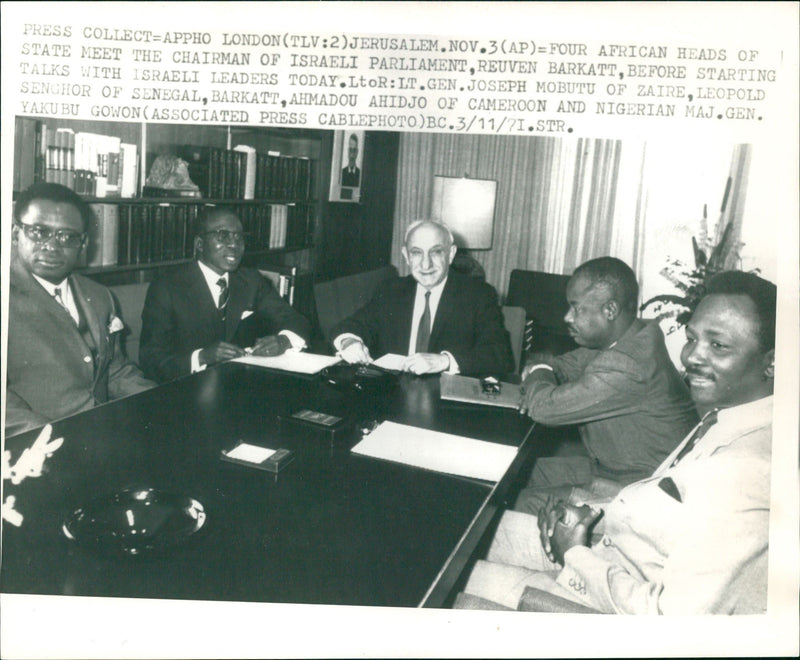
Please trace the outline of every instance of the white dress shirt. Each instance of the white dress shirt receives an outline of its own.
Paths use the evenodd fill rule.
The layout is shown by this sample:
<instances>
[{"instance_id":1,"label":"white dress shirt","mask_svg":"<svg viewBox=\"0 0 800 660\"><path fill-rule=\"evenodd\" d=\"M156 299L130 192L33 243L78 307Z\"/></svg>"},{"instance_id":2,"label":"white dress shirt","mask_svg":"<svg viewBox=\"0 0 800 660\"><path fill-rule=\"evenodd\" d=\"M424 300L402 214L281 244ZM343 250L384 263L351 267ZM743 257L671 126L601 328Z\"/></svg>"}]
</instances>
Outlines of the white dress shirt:
<instances>
[{"instance_id":1,"label":"white dress shirt","mask_svg":"<svg viewBox=\"0 0 800 660\"><path fill-rule=\"evenodd\" d=\"M55 298L56 294L55 290L58 288L60 292L61 301L66 309L77 325L80 325L80 315L67 278L58 284L54 284L33 274L33 276L45 289L49 294Z\"/></svg>"}]
</instances>

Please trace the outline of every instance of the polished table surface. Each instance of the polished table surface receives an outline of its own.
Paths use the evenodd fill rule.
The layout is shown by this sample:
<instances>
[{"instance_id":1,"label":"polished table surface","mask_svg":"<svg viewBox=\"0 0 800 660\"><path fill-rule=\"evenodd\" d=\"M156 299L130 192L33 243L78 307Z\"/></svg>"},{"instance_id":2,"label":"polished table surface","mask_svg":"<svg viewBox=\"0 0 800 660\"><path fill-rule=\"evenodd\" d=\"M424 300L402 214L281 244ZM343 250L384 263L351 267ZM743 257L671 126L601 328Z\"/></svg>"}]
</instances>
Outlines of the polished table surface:
<instances>
[{"instance_id":1,"label":"polished table surface","mask_svg":"<svg viewBox=\"0 0 800 660\"><path fill-rule=\"evenodd\" d=\"M230 363L54 423L53 437L63 436L66 442L47 462L44 475L13 487L18 509L26 518L20 529L3 523L0 590L11 593L435 607L443 605L521 468L531 458L531 421L512 410L439 401L439 378L402 376L396 388L382 395L368 395L335 389L318 377L298 376ZM358 438L333 443L315 435L291 434L281 429L280 418L306 407L353 420L358 427L385 420L521 447L505 477L497 484L447 475L352 454L349 450ZM97 496L107 496L130 486L152 487L192 496L204 505L207 517L204 527L180 546L160 556L109 558L69 541L60 530L65 517ZM220 452L241 440L273 448L284 447L295 451L295 461L278 475L221 461ZM14 459L36 438L36 431L5 439Z\"/></svg>"}]
</instances>

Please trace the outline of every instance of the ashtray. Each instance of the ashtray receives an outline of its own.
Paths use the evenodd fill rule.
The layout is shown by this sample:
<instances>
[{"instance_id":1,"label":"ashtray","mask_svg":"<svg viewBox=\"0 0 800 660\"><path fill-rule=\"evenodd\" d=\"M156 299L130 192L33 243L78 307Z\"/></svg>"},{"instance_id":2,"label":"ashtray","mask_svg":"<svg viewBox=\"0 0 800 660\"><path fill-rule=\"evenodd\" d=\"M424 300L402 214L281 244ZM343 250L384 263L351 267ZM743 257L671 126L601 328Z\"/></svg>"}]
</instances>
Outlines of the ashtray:
<instances>
[{"instance_id":1,"label":"ashtray","mask_svg":"<svg viewBox=\"0 0 800 660\"><path fill-rule=\"evenodd\" d=\"M104 554L128 556L138 556L162 552L177 546L204 526L206 516L203 505L191 497L165 492L151 488L129 488L110 496L94 499L85 506L74 511L63 523L62 530L65 536L81 545Z\"/></svg>"}]
</instances>

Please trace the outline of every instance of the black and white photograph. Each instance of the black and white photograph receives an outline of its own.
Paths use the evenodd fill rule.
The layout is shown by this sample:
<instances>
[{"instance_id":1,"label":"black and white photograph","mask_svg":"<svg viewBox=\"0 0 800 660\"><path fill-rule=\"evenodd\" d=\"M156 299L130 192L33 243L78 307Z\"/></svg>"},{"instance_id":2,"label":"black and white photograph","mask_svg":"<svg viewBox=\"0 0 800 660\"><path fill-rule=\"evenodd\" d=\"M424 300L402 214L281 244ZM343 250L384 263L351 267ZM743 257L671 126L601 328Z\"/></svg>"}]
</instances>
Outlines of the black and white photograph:
<instances>
[{"instance_id":1,"label":"black and white photograph","mask_svg":"<svg viewBox=\"0 0 800 660\"><path fill-rule=\"evenodd\" d=\"M798 170L798 3L175 3L3 3L2 154L2 507L0 655L4 657L506 657L792 655L798 653Z\"/></svg>"}]
</instances>

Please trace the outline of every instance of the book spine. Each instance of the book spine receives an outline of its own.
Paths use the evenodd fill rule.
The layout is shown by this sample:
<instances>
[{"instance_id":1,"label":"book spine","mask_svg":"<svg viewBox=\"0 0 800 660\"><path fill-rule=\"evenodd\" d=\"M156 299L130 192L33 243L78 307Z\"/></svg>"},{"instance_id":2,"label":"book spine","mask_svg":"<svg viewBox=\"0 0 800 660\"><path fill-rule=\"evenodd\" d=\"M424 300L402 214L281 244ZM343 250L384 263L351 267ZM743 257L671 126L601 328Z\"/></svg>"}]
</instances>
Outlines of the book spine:
<instances>
[{"instance_id":1,"label":"book spine","mask_svg":"<svg viewBox=\"0 0 800 660\"><path fill-rule=\"evenodd\" d=\"M128 265L130 262L129 243L130 226L131 224L130 219L133 206L125 204L119 208L118 229L118 238L117 261L117 265Z\"/></svg>"},{"instance_id":2,"label":"book spine","mask_svg":"<svg viewBox=\"0 0 800 660\"><path fill-rule=\"evenodd\" d=\"M92 215L88 230L87 242L84 250L86 254L86 266L91 267L97 267L102 266L102 259L104 220L104 204L91 204Z\"/></svg>"}]
</instances>

